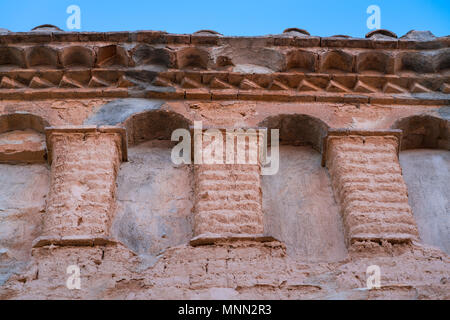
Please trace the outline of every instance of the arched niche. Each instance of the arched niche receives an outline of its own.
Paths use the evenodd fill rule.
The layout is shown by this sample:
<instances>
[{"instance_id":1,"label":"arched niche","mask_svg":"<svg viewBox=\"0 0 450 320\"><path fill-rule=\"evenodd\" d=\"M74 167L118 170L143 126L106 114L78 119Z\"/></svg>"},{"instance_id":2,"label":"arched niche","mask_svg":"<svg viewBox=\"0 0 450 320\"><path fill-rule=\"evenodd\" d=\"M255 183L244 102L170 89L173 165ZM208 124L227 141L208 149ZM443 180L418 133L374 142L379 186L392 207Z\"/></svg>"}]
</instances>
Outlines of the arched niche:
<instances>
[{"instance_id":1,"label":"arched niche","mask_svg":"<svg viewBox=\"0 0 450 320\"><path fill-rule=\"evenodd\" d=\"M46 158L46 147L45 140L44 129L49 123L41 117L30 113L14 113L12 114L0 115L0 163L38 163L45 162Z\"/></svg>"},{"instance_id":2,"label":"arched niche","mask_svg":"<svg viewBox=\"0 0 450 320\"><path fill-rule=\"evenodd\" d=\"M191 47L180 49L180 50L176 52L176 58L177 64L179 69L204 70L208 69L207 68L210 57L208 52L199 48Z\"/></svg>"},{"instance_id":3,"label":"arched niche","mask_svg":"<svg viewBox=\"0 0 450 320\"><path fill-rule=\"evenodd\" d=\"M280 144L299 145L307 145L321 153L323 140L327 133L328 129L328 125L320 119L308 115L300 114L280 114L282 115L272 116L267 118L260 122L259 126L271 129L279 129Z\"/></svg>"},{"instance_id":4,"label":"arched niche","mask_svg":"<svg viewBox=\"0 0 450 320\"><path fill-rule=\"evenodd\" d=\"M170 247L188 243L193 235L192 209L193 205L193 180L192 166L185 164L176 166L171 159L172 148L177 142L170 141L172 132L176 129L182 128L189 129L190 121L175 112L159 110L152 110L132 115L122 123L126 127L128 138L128 161L121 164L117 180L117 209L112 228L112 233L116 238L138 254L149 257L155 256L164 250Z\"/></svg>"},{"instance_id":5,"label":"arched niche","mask_svg":"<svg viewBox=\"0 0 450 320\"><path fill-rule=\"evenodd\" d=\"M173 131L180 128L189 129L190 124L191 122L183 116L174 112L162 110L152 110L134 114L124 121L124 125L126 129L128 138L128 143L131 145L136 145L143 142L151 140L170 140Z\"/></svg>"},{"instance_id":6,"label":"arched niche","mask_svg":"<svg viewBox=\"0 0 450 320\"><path fill-rule=\"evenodd\" d=\"M0 285L8 279L10 275L22 268L31 257L31 249L33 240L41 235L42 217L45 212L45 203L50 184L50 178L49 169L45 160L46 148L45 144L44 129L49 124L42 117L27 113L15 113L13 114L0 115L0 175L1 179L0 188Z\"/></svg>"},{"instance_id":7,"label":"arched niche","mask_svg":"<svg viewBox=\"0 0 450 320\"><path fill-rule=\"evenodd\" d=\"M408 197L419 231L419 235L423 243L437 247L450 254L450 218L450 197L450 121L430 115L417 115L398 120L393 127L403 130L402 149L400 153L400 162L405 182L408 188Z\"/></svg>"},{"instance_id":8,"label":"arched niche","mask_svg":"<svg viewBox=\"0 0 450 320\"><path fill-rule=\"evenodd\" d=\"M423 148L440 149L450 150L450 121L429 115L417 115L409 117L403 118L395 122L392 128L403 130L401 148L403 150Z\"/></svg>"},{"instance_id":9,"label":"arched niche","mask_svg":"<svg viewBox=\"0 0 450 320\"><path fill-rule=\"evenodd\" d=\"M279 171L274 175L262 176L263 209L264 215L264 229L267 234L285 243L289 255L306 261L337 261L345 258L347 251L345 244L343 226L338 205L334 199L331 182L326 168L322 167L321 160L322 141L328 131L328 125L319 119L308 115L298 114L284 114L278 116L266 118L258 126L280 130Z\"/></svg>"},{"instance_id":10,"label":"arched niche","mask_svg":"<svg viewBox=\"0 0 450 320\"><path fill-rule=\"evenodd\" d=\"M332 50L325 53L321 55L320 60L321 61L320 66L320 70L324 72L353 72L353 56L346 52L339 50Z\"/></svg>"}]
</instances>

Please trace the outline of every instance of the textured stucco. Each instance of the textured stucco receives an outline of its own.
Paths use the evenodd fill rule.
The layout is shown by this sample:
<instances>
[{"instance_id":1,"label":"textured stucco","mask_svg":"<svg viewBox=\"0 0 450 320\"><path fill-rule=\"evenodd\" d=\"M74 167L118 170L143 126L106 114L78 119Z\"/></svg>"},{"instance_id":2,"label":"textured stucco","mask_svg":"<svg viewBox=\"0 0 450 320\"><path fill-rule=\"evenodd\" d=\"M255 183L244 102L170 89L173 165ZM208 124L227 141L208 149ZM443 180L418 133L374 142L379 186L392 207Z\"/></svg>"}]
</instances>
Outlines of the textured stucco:
<instances>
[{"instance_id":1,"label":"textured stucco","mask_svg":"<svg viewBox=\"0 0 450 320\"><path fill-rule=\"evenodd\" d=\"M419 229L419 236L424 243L435 246L450 254L450 152L445 150L416 149L401 152L400 159L404 178L408 188L409 200L416 221Z\"/></svg>"},{"instance_id":2,"label":"textured stucco","mask_svg":"<svg viewBox=\"0 0 450 320\"><path fill-rule=\"evenodd\" d=\"M192 183L192 168L187 165L176 166L170 161L171 152L170 143L162 141L149 141L129 148L129 161L121 165L118 176L117 210L112 229L113 236L126 245L135 252L142 255L156 256L169 247L175 246L186 243L192 238L192 230L193 226L192 219L193 194Z\"/></svg>"},{"instance_id":3,"label":"textured stucco","mask_svg":"<svg viewBox=\"0 0 450 320\"><path fill-rule=\"evenodd\" d=\"M280 146L280 171L275 175L262 176L263 204L266 233L285 243L288 255L308 260L325 261L334 261L344 258L347 253L344 240L343 228L338 206L334 199L329 176L326 169L321 166L321 155L310 147L298 146Z\"/></svg>"},{"instance_id":4,"label":"textured stucco","mask_svg":"<svg viewBox=\"0 0 450 320\"><path fill-rule=\"evenodd\" d=\"M228 37L212 32L176 35L155 31L85 33L65 32L43 27L29 33L0 33L0 163L22 163L16 166L0 165L0 299L380 299L450 299L450 263L448 253L448 177L450 124L448 114L450 88L448 68L450 53L448 37L435 38L431 33L414 31L401 38L386 30L375 30L363 38L310 36L307 31L291 28L281 34L258 37ZM274 176L259 176L260 165L202 164L175 166L171 161L171 133L178 128L189 129L196 121L202 121L203 129L246 128L266 127L280 130L280 171ZM446 155L437 152L427 159L423 154L402 154L404 176L398 160L398 150L423 147L445 149ZM82 286L78 291L67 287L67 266L79 266ZM367 266L380 266L380 288L367 288ZM40 160L41 165L23 165Z\"/></svg>"},{"instance_id":5,"label":"textured stucco","mask_svg":"<svg viewBox=\"0 0 450 320\"><path fill-rule=\"evenodd\" d=\"M19 165L0 164L0 285L9 277L11 273L30 260L30 252L33 240L40 235L42 227L42 218L45 211L45 203L50 181L49 172L45 164Z\"/></svg>"}]
</instances>

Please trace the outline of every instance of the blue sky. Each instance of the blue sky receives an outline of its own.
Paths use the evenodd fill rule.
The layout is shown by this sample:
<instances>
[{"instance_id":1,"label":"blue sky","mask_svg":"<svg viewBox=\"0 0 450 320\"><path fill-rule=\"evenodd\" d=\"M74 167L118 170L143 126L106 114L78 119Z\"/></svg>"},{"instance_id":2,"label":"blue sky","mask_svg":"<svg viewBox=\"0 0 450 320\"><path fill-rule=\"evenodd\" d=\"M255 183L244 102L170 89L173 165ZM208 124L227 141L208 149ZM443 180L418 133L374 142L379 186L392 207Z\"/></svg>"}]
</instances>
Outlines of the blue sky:
<instances>
[{"instance_id":1,"label":"blue sky","mask_svg":"<svg viewBox=\"0 0 450 320\"><path fill-rule=\"evenodd\" d=\"M307 29L312 35L327 36L338 34L345 34L362 38L369 30L366 25L366 21L369 16L366 12L368 5L378 5L381 10L381 28L390 30L401 36L412 29L432 31L436 36L450 35L450 0L343 0L339 1L323 0L263 0L255 1L233 0L218 1L190 0L127 0L123 1L101 0L0 0L0 27L15 31L28 31L40 24L54 24L67 31L66 21L69 16L66 12L68 5L78 5L81 9L81 31L105 31L162 30L173 33L191 33L201 29L213 29L225 35L260 35L281 33L285 28L292 27Z\"/></svg>"}]
</instances>

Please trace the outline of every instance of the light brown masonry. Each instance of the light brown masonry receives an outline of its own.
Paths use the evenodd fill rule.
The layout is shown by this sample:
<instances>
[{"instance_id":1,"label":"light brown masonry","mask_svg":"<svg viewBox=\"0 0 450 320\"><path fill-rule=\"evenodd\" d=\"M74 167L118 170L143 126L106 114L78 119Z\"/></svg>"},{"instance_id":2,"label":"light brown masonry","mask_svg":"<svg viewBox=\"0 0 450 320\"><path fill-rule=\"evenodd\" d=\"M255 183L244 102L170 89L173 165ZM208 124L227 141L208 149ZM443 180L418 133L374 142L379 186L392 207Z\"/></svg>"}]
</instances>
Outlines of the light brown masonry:
<instances>
[{"instance_id":1,"label":"light brown masonry","mask_svg":"<svg viewBox=\"0 0 450 320\"><path fill-rule=\"evenodd\" d=\"M51 183L44 222L42 236L35 240L35 246L54 244L85 245L108 242L111 215L114 211L116 186L116 178L122 155L122 143L123 139L120 129L114 130L100 130L94 128L75 128L53 129L47 130L47 142L52 152L49 152L51 164Z\"/></svg>"},{"instance_id":2,"label":"light brown masonry","mask_svg":"<svg viewBox=\"0 0 450 320\"><path fill-rule=\"evenodd\" d=\"M225 132L223 132L223 164L205 164L207 143L203 143L203 164L194 164L195 190L195 216L194 233L195 237L190 244L208 243L214 239L233 238L250 238L264 240L261 181L261 166L256 154L258 150L258 140L247 140L240 150L245 152L246 156L244 163L238 162L238 141L233 134L227 135L234 140L233 147L228 144ZM230 159L234 159L235 163L227 165L226 156L227 152L232 155ZM255 151L253 159L249 154L249 149Z\"/></svg>"},{"instance_id":3,"label":"light brown masonry","mask_svg":"<svg viewBox=\"0 0 450 320\"><path fill-rule=\"evenodd\" d=\"M356 241L367 240L397 242L410 241L418 237L418 231L408 201L408 193L402 174L397 155L398 149L398 137L388 133L384 135L362 135L336 136L330 135L327 140L327 159L326 164L329 170L336 198L340 204L346 233L347 242L350 244Z\"/></svg>"}]
</instances>

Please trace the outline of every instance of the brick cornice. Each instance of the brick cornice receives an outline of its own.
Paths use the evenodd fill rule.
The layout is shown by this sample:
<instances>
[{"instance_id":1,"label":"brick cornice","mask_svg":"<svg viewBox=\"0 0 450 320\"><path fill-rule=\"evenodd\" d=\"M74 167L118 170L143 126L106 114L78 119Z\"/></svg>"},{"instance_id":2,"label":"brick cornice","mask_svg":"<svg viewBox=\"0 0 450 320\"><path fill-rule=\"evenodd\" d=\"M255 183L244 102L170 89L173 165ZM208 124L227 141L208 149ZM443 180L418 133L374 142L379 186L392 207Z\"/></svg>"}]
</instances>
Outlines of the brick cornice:
<instances>
[{"instance_id":1,"label":"brick cornice","mask_svg":"<svg viewBox=\"0 0 450 320\"><path fill-rule=\"evenodd\" d=\"M334 138L355 136L370 137L376 136L381 137L379 136L388 137L394 137L397 141L397 155L399 154L402 135L402 130L398 129L380 130L369 130L347 129L329 129L327 135L323 139L322 166L325 166L327 158L328 144L329 140Z\"/></svg>"},{"instance_id":2,"label":"brick cornice","mask_svg":"<svg viewBox=\"0 0 450 320\"><path fill-rule=\"evenodd\" d=\"M45 128L46 139L47 149L47 159L49 164L53 163L52 162L53 154L53 146L51 137L56 134L76 134L83 133L81 134L96 133L115 133L120 135L121 139L120 147L121 161L128 161L127 138L126 129L122 127L112 126L98 126L84 125L82 126L67 126L49 127Z\"/></svg>"},{"instance_id":3,"label":"brick cornice","mask_svg":"<svg viewBox=\"0 0 450 320\"><path fill-rule=\"evenodd\" d=\"M437 37L433 39L424 41L412 39L396 38L360 38L336 36L328 37L311 36L287 34L278 34L262 36L225 36L218 34L173 34L162 31L143 30L139 31L103 32L75 32L53 31L9 32L0 34L0 44L47 43L86 43L91 42L130 43L137 42L141 43L158 44L186 45L190 44L205 45L223 45L238 40L244 40L250 42L258 42L268 46L316 47L354 48L401 49L434 49L448 47L450 43L449 37Z\"/></svg>"},{"instance_id":4,"label":"brick cornice","mask_svg":"<svg viewBox=\"0 0 450 320\"><path fill-rule=\"evenodd\" d=\"M179 35L156 31L118 32L86 32L35 31L26 33L0 33L0 99L11 100L63 99L70 98L112 98L143 97L176 100L243 100L311 102L364 103L419 105L449 105L450 79L444 62L448 59L450 38L429 35L423 40L419 37L409 37L401 38L371 35L364 39L338 36L332 37L316 37L294 32L258 37L226 37L216 33L200 33Z\"/></svg>"}]
</instances>

